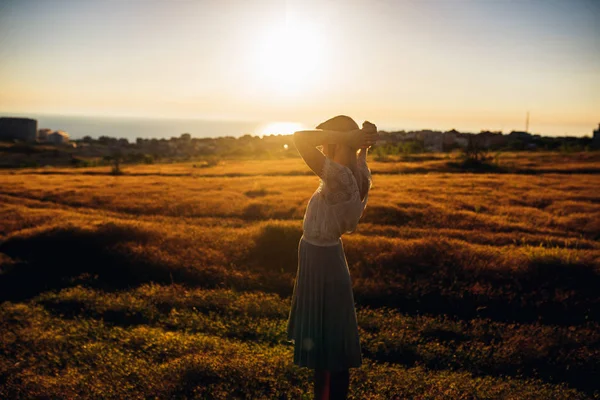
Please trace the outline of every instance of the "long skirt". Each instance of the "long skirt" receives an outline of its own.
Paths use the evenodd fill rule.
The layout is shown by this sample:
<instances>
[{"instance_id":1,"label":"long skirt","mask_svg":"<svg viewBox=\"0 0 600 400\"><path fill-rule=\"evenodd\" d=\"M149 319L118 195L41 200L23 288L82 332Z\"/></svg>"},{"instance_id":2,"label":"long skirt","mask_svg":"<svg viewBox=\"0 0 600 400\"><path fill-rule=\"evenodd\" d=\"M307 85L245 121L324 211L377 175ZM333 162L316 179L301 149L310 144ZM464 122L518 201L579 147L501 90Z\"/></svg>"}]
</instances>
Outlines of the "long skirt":
<instances>
[{"instance_id":1,"label":"long skirt","mask_svg":"<svg viewBox=\"0 0 600 400\"><path fill-rule=\"evenodd\" d=\"M294 365L328 371L338 371L360 367L362 363L361 351L351 279L341 239L336 246L316 246L301 239L298 248L298 266L287 327L287 339L294 342Z\"/></svg>"}]
</instances>

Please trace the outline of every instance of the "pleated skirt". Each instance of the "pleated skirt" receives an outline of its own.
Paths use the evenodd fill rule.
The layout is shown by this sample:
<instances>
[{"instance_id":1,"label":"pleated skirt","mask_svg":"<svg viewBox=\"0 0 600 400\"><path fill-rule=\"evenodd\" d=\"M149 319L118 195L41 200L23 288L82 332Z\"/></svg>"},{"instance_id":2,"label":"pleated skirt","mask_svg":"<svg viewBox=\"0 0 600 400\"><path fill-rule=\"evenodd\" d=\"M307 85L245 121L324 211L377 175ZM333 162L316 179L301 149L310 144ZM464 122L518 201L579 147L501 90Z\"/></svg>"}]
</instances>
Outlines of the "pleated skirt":
<instances>
[{"instance_id":1,"label":"pleated skirt","mask_svg":"<svg viewBox=\"0 0 600 400\"><path fill-rule=\"evenodd\" d=\"M300 238L298 249L298 265L287 326L287 339L294 342L294 364L307 368L331 371L339 371L362 366L362 360L355 306L352 288L352 283L342 242L334 246L317 246Z\"/></svg>"}]
</instances>

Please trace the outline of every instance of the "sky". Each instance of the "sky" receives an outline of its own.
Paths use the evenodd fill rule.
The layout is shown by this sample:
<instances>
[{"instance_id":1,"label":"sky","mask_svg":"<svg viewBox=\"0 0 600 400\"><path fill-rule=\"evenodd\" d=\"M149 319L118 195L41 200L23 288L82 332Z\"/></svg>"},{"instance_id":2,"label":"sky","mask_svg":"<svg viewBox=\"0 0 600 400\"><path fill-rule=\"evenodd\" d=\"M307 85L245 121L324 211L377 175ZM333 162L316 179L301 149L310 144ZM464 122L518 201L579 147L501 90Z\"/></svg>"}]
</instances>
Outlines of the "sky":
<instances>
[{"instance_id":1,"label":"sky","mask_svg":"<svg viewBox=\"0 0 600 400\"><path fill-rule=\"evenodd\" d=\"M525 130L526 113L530 113L529 131L548 135L590 135L600 122L600 0L373 0L363 1L259 0L247 1L125 0L0 0L0 112L73 115L92 115L294 122L310 126L338 114L350 115L358 121L371 120L382 129L503 130Z\"/></svg>"}]
</instances>

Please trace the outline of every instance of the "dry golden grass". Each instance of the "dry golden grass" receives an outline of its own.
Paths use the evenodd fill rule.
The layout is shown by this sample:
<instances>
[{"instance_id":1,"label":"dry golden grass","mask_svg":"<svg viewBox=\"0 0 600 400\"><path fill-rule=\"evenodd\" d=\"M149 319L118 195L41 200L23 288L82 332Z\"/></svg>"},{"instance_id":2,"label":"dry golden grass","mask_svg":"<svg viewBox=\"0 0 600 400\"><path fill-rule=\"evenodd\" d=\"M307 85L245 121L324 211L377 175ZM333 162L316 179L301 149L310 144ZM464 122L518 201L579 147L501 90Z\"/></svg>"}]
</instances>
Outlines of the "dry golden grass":
<instances>
[{"instance_id":1,"label":"dry golden grass","mask_svg":"<svg viewBox=\"0 0 600 400\"><path fill-rule=\"evenodd\" d=\"M299 157L266 161L262 160L247 160L225 159L218 161L216 165L208 166L202 161L197 161L173 164L159 164L124 166L126 172L133 175L202 176L244 176L267 175L312 175ZM569 153L551 152L500 152L490 154L498 166L497 172L532 174L530 173L600 173L600 152ZM371 161L370 166L373 172L379 174L450 172L458 172L452 163L459 159L459 154L427 153L429 154L390 157L390 161L384 162ZM13 174L95 174L105 174L111 167L95 167L79 168L50 167L46 168L26 168L8 171Z\"/></svg>"},{"instance_id":2,"label":"dry golden grass","mask_svg":"<svg viewBox=\"0 0 600 400\"><path fill-rule=\"evenodd\" d=\"M472 229L495 232L516 232L545 234L564 237L576 235L594 239L600 230L600 206L597 189L600 179L597 175L585 174L580 175L548 174L541 175L503 174L444 174L377 175L363 222L417 228ZM25 199L49 203L54 207L82 208L145 216L240 218L244 220L281 219L301 220L307 201L317 185L315 176L270 176L260 175L225 177L221 176L209 177L183 174L134 175L147 166L129 167L130 175L121 176L91 175L75 175L23 173L0 175L3 183L0 193L7 203L20 203ZM236 163L221 168L230 170L235 168L249 174L256 166L247 167ZM278 167L279 161L264 162L265 170L272 170ZM285 159L279 170L285 175L291 167ZM184 171L187 167L174 165L175 171Z\"/></svg>"},{"instance_id":3,"label":"dry golden grass","mask_svg":"<svg viewBox=\"0 0 600 400\"><path fill-rule=\"evenodd\" d=\"M319 181L298 158L267 161L223 161L215 167L199 168L189 164L126 166L124 176L109 176L107 168L12 170L0 171L0 313L2 320L0 355L0 397L94 397L103 392L109 398L181 397L196 398L300 398L309 391L307 372L291 365L290 344L282 339L295 272L303 212ZM589 173L600 167L597 154L517 153L500 156L513 173L451 173L443 156L417 161L370 163L375 182L358 232L343 237L358 308L365 365L354 374L352 398L389 398L393 395L422 398L582 398L598 396L593 377L599 368L600 209L600 175ZM106 361L117 369L101 366Z\"/></svg>"}]
</instances>

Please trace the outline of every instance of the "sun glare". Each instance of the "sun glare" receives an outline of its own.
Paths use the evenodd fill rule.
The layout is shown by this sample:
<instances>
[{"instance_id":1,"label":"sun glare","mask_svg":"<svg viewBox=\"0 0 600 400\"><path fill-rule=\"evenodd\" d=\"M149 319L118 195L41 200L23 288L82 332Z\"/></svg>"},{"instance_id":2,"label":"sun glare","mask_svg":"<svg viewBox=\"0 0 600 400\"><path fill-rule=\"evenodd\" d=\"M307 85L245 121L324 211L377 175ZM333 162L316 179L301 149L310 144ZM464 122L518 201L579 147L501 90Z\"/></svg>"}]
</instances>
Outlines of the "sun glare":
<instances>
[{"instance_id":1,"label":"sun glare","mask_svg":"<svg viewBox=\"0 0 600 400\"><path fill-rule=\"evenodd\" d=\"M260 135L270 135L274 134L275 135L280 134L284 135L291 134L297 131L304 129L303 125L299 123L289 122L274 122L265 125L259 129Z\"/></svg>"},{"instance_id":2,"label":"sun glare","mask_svg":"<svg viewBox=\"0 0 600 400\"><path fill-rule=\"evenodd\" d=\"M287 22L272 28L264 37L256 54L256 66L261 85L273 94L299 95L303 93L323 75L323 40L316 27L306 23L295 23Z\"/></svg>"}]
</instances>

